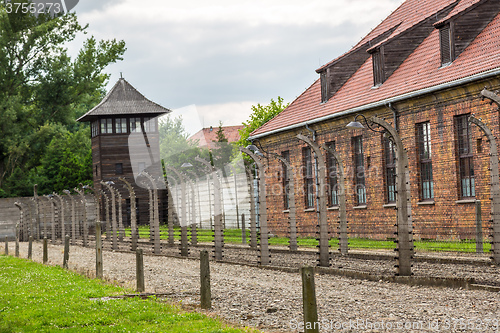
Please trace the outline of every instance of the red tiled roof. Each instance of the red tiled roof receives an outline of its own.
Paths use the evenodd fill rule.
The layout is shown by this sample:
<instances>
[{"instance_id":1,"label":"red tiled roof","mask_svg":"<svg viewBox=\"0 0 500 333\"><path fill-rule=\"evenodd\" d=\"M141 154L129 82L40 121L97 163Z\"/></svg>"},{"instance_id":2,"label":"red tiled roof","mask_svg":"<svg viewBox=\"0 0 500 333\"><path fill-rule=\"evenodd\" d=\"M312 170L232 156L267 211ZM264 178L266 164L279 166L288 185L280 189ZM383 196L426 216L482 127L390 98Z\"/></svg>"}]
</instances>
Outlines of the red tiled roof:
<instances>
[{"instance_id":1,"label":"red tiled roof","mask_svg":"<svg viewBox=\"0 0 500 333\"><path fill-rule=\"evenodd\" d=\"M474 5L485 0L462 0L447 16L438 22L435 23L435 25L438 25L463 12L467 10L473 6Z\"/></svg>"},{"instance_id":2,"label":"red tiled roof","mask_svg":"<svg viewBox=\"0 0 500 333\"><path fill-rule=\"evenodd\" d=\"M218 127L212 127L208 128L204 128L187 139L191 141L199 140L198 147L206 147L210 149L217 149L217 135ZM225 136L228 140L229 143L238 141L240 138L239 130L243 128L242 124L235 126L223 126L222 128Z\"/></svg>"},{"instance_id":3,"label":"red tiled roof","mask_svg":"<svg viewBox=\"0 0 500 333\"><path fill-rule=\"evenodd\" d=\"M397 29L392 33L391 38L409 29L432 15L449 6L459 1L460 0L408 0L392 13L379 25L374 29L353 48L356 48L371 40L398 25Z\"/></svg>"},{"instance_id":4,"label":"red tiled roof","mask_svg":"<svg viewBox=\"0 0 500 333\"><path fill-rule=\"evenodd\" d=\"M441 67L439 36L439 30L434 30L379 88L373 88L373 72L371 56L326 103L321 104L321 88L319 79L277 116L252 133L251 136L261 135L287 127L356 108L453 81L463 79L487 71L500 68L500 15L497 15L464 51L449 66ZM404 4L390 16L394 16L400 9L408 3L412 4L419 3L423 6L430 6L434 2L438 2L440 6L436 4L434 8L441 8L444 4L448 4L453 1L415 1L411 0ZM464 6L468 3L475 0L462 0ZM386 28L390 28L392 24L382 23ZM393 17L390 22L398 21Z\"/></svg>"}]
</instances>

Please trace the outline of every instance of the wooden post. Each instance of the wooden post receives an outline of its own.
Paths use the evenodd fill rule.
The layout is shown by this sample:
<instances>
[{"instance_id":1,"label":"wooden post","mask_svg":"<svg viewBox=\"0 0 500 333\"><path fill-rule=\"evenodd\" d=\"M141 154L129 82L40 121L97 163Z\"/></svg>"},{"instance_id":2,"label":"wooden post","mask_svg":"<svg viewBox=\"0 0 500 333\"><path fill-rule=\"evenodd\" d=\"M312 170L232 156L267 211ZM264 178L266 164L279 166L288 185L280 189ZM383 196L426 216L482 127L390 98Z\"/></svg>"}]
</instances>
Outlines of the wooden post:
<instances>
[{"instance_id":1,"label":"wooden post","mask_svg":"<svg viewBox=\"0 0 500 333\"><path fill-rule=\"evenodd\" d=\"M210 276L209 259L209 255L207 250L202 250L204 251L200 251L200 275L201 287L200 291L201 299L201 309L211 309L211 295Z\"/></svg>"},{"instance_id":2,"label":"wooden post","mask_svg":"<svg viewBox=\"0 0 500 333\"><path fill-rule=\"evenodd\" d=\"M141 249L137 249L136 252L136 272L137 288L137 292L141 293L145 291L144 271L143 262L143 250Z\"/></svg>"},{"instance_id":3,"label":"wooden post","mask_svg":"<svg viewBox=\"0 0 500 333\"><path fill-rule=\"evenodd\" d=\"M476 222L476 253L483 253L483 241L482 222L482 217L481 215L482 211L481 206L481 202L480 200L476 200L475 204Z\"/></svg>"},{"instance_id":4,"label":"wooden post","mask_svg":"<svg viewBox=\"0 0 500 333\"><path fill-rule=\"evenodd\" d=\"M65 237L64 249L63 262L63 266L61 266L65 269L68 269L69 254L70 246L70 237L71 236L67 235Z\"/></svg>"},{"instance_id":5,"label":"wooden post","mask_svg":"<svg viewBox=\"0 0 500 333\"><path fill-rule=\"evenodd\" d=\"M301 268L302 283L303 305L304 327L304 333L319 333L319 328L315 290L314 273L314 268L306 266Z\"/></svg>"},{"instance_id":6,"label":"wooden post","mask_svg":"<svg viewBox=\"0 0 500 333\"><path fill-rule=\"evenodd\" d=\"M96 274L96 278L101 279L103 278L103 260L102 247L101 226L101 222L97 220L96 225Z\"/></svg>"},{"instance_id":7,"label":"wooden post","mask_svg":"<svg viewBox=\"0 0 500 333\"><path fill-rule=\"evenodd\" d=\"M245 214L242 214L241 217L242 236L242 244L246 244L246 233L245 218Z\"/></svg>"},{"instance_id":8,"label":"wooden post","mask_svg":"<svg viewBox=\"0 0 500 333\"><path fill-rule=\"evenodd\" d=\"M6 256L9 254L8 247L8 238L6 235L5 240L5 248L4 252Z\"/></svg>"},{"instance_id":9,"label":"wooden post","mask_svg":"<svg viewBox=\"0 0 500 333\"><path fill-rule=\"evenodd\" d=\"M44 237L43 240L43 264L46 264L48 261L48 250L47 241L47 237Z\"/></svg>"},{"instance_id":10,"label":"wooden post","mask_svg":"<svg viewBox=\"0 0 500 333\"><path fill-rule=\"evenodd\" d=\"M30 235L29 237L28 250L28 259L31 260L32 258L32 248L33 236Z\"/></svg>"}]
</instances>

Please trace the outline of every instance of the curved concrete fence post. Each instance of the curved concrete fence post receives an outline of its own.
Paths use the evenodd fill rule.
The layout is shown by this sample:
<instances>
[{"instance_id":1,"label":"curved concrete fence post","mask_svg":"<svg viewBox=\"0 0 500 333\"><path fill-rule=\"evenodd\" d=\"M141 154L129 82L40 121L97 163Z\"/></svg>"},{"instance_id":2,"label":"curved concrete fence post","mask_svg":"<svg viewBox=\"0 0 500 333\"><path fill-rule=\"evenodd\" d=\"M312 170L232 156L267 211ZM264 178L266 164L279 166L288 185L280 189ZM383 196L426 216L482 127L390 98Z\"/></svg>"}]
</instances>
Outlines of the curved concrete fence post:
<instances>
[{"instance_id":1,"label":"curved concrete fence post","mask_svg":"<svg viewBox=\"0 0 500 333\"><path fill-rule=\"evenodd\" d=\"M316 189L317 196L319 197L319 207L316 208L319 212L319 256L318 265L324 267L329 267L330 265L329 259L330 255L329 250L329 236L327 218L326 211L327 213L327 202L325 181L326 177L326 167L325 160L318 144L308 137L298 133L297 138L303 141L311 147L315 153L318 163L318 177L319 189Z\"/></svg>"}]
</instances>

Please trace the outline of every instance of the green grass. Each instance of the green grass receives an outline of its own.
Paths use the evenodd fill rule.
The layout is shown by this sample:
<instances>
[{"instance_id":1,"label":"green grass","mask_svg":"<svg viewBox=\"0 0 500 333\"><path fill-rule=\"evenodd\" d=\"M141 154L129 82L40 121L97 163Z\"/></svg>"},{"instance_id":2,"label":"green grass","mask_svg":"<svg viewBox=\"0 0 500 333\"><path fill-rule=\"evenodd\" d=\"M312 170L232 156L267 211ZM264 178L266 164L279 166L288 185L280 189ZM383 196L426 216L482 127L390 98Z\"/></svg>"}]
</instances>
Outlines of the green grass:
<instances>
[{"instance_id":1,"label":"green grass","mask_svg":"<svg viewBox=\"0 0 500 333\"><path fill-rule=\"evenodd\" d=\"M195 312L185 312L173 305L152 298L144 300L139 298L117 299L102 301L101 297L130 293L122 288L106 284L102 281L89 279L57 267L46 266L22 259L1 255L0 263L0 332L116 332L194 332L221 333L256 332L255 330L233 328L217 320ZM90 300L96 297L100 300Z\"/></svg>"},{"instance_id":2,"label":"green grass","mask_svg":"<svg viewBox=\"0 0 500 333\"><path fill-rule=\"evenodd\" d=\"M450 241L418 240L414 242L416 251L436 251L467 252L474 253L476 250L475 240ZM376 240L364 238L349 238L349 249L394 249L395 247L393 240ZM242 244L241 229L224 229L224 239L225 243ZM318 241L313 237L299 237L297 240L299 247L312 248L318 246ZM198 242L213 242L213 231L205 229L197 229L198 236ZM273 237L269 239L269 245L275 245L288 246L290 240L286 237ZM141 238L149 238L149 226L139 226L139 234ZM166 225L160 225L161 239L168 239L168 229ZM174 227L174 239L180 242L180 227ZM338 239L332 238L329 243L332 248L338 248ZM485 253L491 249L491 244L486 242L483 244ZM250 232L247 228L246 233L247 244L250 242ZM130 236L130 228L125 230L126 236ZM190 232L190 228L188 228L188 239L191 240Z\"/></svg>"}]
</instances>

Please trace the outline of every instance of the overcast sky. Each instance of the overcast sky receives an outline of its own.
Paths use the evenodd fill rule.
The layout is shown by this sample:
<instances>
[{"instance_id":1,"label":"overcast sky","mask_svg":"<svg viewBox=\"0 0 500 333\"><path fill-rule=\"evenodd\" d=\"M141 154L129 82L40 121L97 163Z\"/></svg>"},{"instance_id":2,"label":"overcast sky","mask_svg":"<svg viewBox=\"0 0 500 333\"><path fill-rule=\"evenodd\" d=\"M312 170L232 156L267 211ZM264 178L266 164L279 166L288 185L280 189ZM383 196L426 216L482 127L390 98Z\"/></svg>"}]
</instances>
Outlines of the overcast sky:
<instances>
[{"instance_id":1,"label":"overcast sky","mask_svg":"<svg viewBox=\"0 0 500 333\"><path fill-rule=\"evenodd\" d=\"M271 98L283 97L286 102L291 102L318 78L315 69L347 51L404 1L398 0L215 0L209 1L191 0L81 0L75 9L82 24L89 24L88 33L99 39L124 39L128 47L123 61L106 69L111 75L109 89L121 75L148 98L183 115L186 128L192 134L202 127L217 126L220 119L226 125L237 125L246 120L251 111L250 106L258 103L267 104ZM83 36L69 46L73 54L83 41Z\"/></svg>"}]
</instances>

